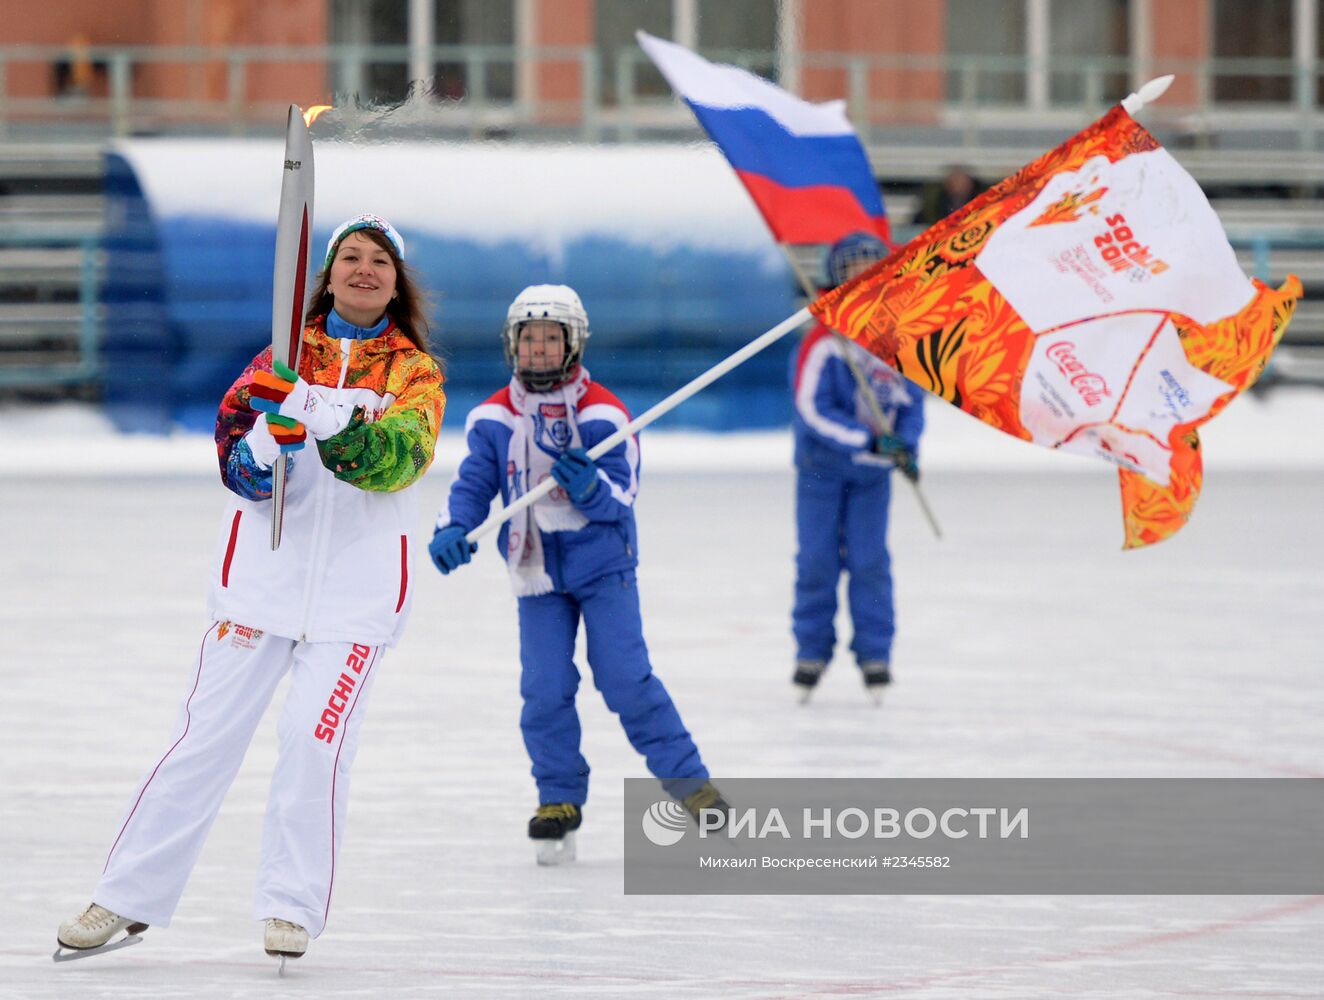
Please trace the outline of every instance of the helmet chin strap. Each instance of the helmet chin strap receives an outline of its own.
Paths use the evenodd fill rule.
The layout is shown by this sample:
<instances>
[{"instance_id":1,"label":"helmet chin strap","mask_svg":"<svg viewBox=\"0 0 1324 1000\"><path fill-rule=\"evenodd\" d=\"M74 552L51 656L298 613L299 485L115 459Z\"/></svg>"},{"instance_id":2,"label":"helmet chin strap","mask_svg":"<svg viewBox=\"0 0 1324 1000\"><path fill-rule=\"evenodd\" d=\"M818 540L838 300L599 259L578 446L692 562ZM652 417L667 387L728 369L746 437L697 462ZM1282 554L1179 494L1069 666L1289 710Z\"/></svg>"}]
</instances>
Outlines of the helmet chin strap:
<instances>
[{"instance_id":1,"label":"helmet chin strap","mask_svg":"<svg viewBox=\"0 0 1324 1000\"><path fill-rule=\"evenodd\" d=\"M576 361L566 372L559 369L552 369L544 371L534 371L527 369L517 369L515 375L529 392L546 392L560 387L572 381L578 374L580 370L580 364Z\"/></svg>"}]
</instances>

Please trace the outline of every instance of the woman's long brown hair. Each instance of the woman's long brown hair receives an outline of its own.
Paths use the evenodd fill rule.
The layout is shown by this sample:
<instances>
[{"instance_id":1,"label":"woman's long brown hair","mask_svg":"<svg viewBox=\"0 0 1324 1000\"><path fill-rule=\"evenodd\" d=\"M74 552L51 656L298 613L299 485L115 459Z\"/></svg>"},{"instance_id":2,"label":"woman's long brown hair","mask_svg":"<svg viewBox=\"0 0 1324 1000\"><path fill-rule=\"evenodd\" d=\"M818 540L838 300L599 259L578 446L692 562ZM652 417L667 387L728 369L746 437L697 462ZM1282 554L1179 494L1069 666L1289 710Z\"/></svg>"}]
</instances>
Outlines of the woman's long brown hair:
<instances>
[{"instance_id":1,"label":"woman's long brown hair","mask_svg":"<svg viewBox=\"0 0 1324 1000\"><path fill-rule=\"evenodd\" d=\"M396 269L396 296L389 301L386 311L402 334L420 350L430 355L441 366L441 360L432 349L427 315L430 305L426 295L410 269L399 256L394 246L384 233L370 227L354 231L367 237L389 254ZM330 312L334 305L334 298L329 289L329 265L318 274L315 292L310 300L305 320L309 322Z\"/></svg>"}]
</instances>

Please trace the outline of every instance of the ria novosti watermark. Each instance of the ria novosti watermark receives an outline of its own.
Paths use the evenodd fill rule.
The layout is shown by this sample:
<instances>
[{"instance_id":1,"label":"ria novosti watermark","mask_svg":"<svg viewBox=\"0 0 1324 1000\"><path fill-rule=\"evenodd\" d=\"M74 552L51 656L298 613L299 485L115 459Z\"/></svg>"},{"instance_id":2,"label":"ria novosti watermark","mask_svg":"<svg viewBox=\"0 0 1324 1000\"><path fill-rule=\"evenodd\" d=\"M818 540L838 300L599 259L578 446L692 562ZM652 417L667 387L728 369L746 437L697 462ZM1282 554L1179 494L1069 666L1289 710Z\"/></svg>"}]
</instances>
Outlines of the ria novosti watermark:
<instances>
[{"instance_id":1,"label":"ria novosti watermark","mask_svg":"<svg viewBox=\"0 0 1324 1000\"><path fill-rule=\"evenodd\" d=\"M1029 809L1012 809L981 806L945 808L939 813L924 807L911 808L903 813L894 808L876 806L870 811L851 805L841 809L805 807L797 815L774 806L763 810L753 807L702 810L697 818L696 834L701 840L709 837L762 839L772 837L807 840L841 838L851 840L869 837L882 840L904 836L921 840L938 834L951 840L974 836L981 838L1029 837ZM687 832L686 812L671 800L659 800L644 811L641 827L646 838L655 846L664 847L678 843Z\"/></svg>"},{"instance_id":2,"label":"ria novosti watermark","mask_svg":"<svg viewBox=\"0 0 1324 1000\"><path fill-rule=\"evenodd\" d=\"M1324 891L1324 781L1309 779L834 779L724 779L717 782L731 805L727 810L703 810L696 823L649 780L626 779L626 893L1316 893Z\"/></svg>"},{"instance_id":3,"label":"ria novosti watermark","mask_svg":"<svg viewBox=\"0 0 1324 1000\"><path fill-rule=\"evenodd\" d=\"M734 839L742 836L758 839L777 837L788 841L797 836L803 840L842 838L852 840L868 837L878 840L893 839L903 836L921 840L937 835L951 839L1029 837L1029 810L1025 807L1016 808L977 806L943 808L940 813L922 806L900 811L892 807L874 806L870 811L851 805L834 811L831 807L803 807L797 817L792 811L790 821L780 808L775 806L762 810L755 808L705 809L698 815L698 837L719 836ZM664 846L650 834L653 843Z\"/></svg>"}]
</instances>

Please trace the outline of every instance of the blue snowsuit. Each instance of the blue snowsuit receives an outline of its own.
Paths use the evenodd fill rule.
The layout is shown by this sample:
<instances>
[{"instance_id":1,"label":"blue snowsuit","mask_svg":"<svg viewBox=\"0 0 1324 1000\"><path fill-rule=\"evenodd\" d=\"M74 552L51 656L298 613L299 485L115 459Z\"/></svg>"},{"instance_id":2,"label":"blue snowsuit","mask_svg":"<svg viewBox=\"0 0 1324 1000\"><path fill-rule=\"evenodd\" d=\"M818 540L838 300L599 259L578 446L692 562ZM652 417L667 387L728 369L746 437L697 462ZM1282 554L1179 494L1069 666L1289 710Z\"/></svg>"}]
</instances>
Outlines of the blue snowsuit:
<instances>
[{"instance_id":1,"label":"blue snowsuit","mask_svg":"<svg viewBox=\"0 0 1324 1000\"><path fill-rule=\"evenodd\" d=\"M798 541L793 627L798 659L831 661L834 646L838 580L843 570L849 575L848 600L855 633L850 647L858 662L889 661L895 632L893 586L886 537L892 464L870 451L880 430L841 352L847 347L821 323L806 336L792 362L797 490L796 510ZM916 451L923 424L922 391L876 357L851 344L852 358L868 379L885 414L893 421L893 432Z\"/></svg>"},{"instance_id":2,"label":"blue snowsuit","mask_svg":"<svg viewBox=\"0 0 1324 1000\"><path fill-rule=\"evenodd\" d=\"M585 622L588 661L596 685L610 710L618 715L629 740L670 795L682 799L706 782L709 774L664 685L653 673L643 635L636 581L637 541L633 504L638 482L639 455L637 438L631 437L597 459L600 483L579 509L589 522L578 530L539 531L551 593L518 597L522 699L521 729L542 804L560 803L585 804L590 767L580 751L581 729L575 703L580 676L573 659L580 616ZM466 426L468 453L460 466L437 525L457 524L469 531L486 519L492 499L500 492L504 505L526 492L506 457L516 422L531 419L519 413L509 385L470 412ZM584 448L591 448L630 420L624 406L605 387L589 381L573 413ZM571 436L568 430L553 423L537 426L540 443L563 451ZM510 553L511 525L508 521L500 530L499 551Z\"/></svg>"}]
</instances>

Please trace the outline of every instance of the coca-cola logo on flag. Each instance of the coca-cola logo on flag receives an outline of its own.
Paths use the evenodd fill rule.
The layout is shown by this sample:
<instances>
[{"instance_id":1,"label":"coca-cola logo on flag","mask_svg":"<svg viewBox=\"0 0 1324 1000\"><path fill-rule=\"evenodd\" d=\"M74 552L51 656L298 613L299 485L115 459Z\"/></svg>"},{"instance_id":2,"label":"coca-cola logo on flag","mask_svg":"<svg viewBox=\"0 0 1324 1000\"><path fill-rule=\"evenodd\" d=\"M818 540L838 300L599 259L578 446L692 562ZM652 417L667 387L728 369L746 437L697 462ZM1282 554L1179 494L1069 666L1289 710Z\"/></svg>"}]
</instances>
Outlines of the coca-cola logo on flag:
<instances>
[{"instance_id":1,"label":"coca-cola logo on flag","mask_svg":"<svg viewBox=\"0 0 1324 1000\"><path fill-rule=\"evenodd\" d=\"M1075 355L1076 345L1069 341L1060 341L1047 348L1046 354L1076 391L1087 406L1095 406L1111 395L1105 377L1091 370Z\"/></svg>"}]
</instances>

